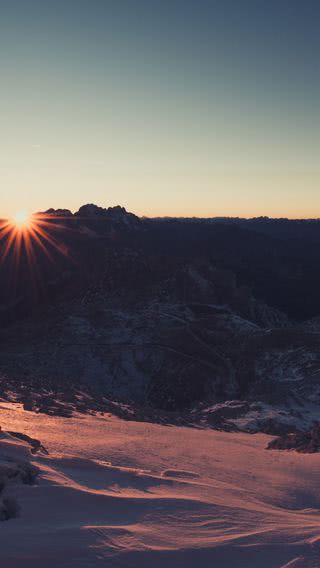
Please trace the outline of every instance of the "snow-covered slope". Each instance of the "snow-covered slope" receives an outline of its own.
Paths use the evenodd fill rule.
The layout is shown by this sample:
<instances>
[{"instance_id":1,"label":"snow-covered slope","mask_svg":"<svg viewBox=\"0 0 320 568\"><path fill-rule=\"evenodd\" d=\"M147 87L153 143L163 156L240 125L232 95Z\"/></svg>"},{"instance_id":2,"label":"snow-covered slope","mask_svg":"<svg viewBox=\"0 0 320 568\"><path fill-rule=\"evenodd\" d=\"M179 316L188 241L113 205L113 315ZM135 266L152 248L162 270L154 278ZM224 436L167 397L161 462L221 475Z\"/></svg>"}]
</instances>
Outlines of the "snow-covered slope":
<instances>
[{"instance_id":1,"label":"snow-covered slope","mask_svg":"<svg viewBox=\"0 0 320 568\"><path fill-rule=\"evenodd\" d=\"M34 398L48 398L44 391L56 398L57 391L64 391L64 395L71 401L75 390L83 390L131 405L148 406L161 411L184 413L202 405L209 408L235 399L254 404L254 424L250 415L250 430L255 429L269 433L277 433L277 428L270 428L270 419L292 430L310 427L313 419L319 417L320 401L320 334L300 326L273 328L260 327L257 323L239 316L223 304L153 302L131 306L115 306L102 295L94 294L80 303L76 301L64 304L51 312L46 320L41 317L18 323L0 332L0 396L8 400L8 384L16 393L20 392L20 401L27 403L29 409L35 406Z\"/></svg>"},{"instance_id":2,"label":"snow-covered slope","mask_svg":"<svg viewBox=\"0 0 320 568\"><path fill-rule=\"evenodd\" d=\"M62 568L121 567L190 568L197 565L202 568L243 568L318 567L320 557L320 456L264 450L271 437L261 434L228 433L196 428L171 427L137 422L127 422L108 414L95 416L75 415L70 418L53 417L23 411L20 405L1 403L0 418L2 429L22 432L34 438L39 438L50 454L30 454L26 443L4 434L0 440L0 459L5 463L29 462L39 470L35 485L25 485L12 478L4 487L5 496L15 500L20 509L19 517L0 523L0 547L2 564L7 568L32 567Z\"/></svg>"}]
</instances>

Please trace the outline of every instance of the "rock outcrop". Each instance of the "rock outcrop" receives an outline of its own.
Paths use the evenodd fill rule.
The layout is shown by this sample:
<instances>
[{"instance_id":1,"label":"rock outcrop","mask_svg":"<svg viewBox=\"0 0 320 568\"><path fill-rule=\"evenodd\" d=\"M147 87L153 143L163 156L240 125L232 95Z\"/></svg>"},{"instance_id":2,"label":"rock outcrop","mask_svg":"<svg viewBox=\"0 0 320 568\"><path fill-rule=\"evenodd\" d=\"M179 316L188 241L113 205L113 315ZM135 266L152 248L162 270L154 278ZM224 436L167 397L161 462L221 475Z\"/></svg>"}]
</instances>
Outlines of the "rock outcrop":
<instances>
[{"instance_id":1,"label":"rock outcrop","mask_svg":"<svg viewBox=\"0 0 320 568\"><path fill-rule=\"evenodd\" d=\"M303 432L291 433L281 436L273 440L268 444L267 449L274 450L294 450L300 453L315 453L320 451L320 423L316 423L311 430L307 432Z\"/></svg>"}]
</instances>

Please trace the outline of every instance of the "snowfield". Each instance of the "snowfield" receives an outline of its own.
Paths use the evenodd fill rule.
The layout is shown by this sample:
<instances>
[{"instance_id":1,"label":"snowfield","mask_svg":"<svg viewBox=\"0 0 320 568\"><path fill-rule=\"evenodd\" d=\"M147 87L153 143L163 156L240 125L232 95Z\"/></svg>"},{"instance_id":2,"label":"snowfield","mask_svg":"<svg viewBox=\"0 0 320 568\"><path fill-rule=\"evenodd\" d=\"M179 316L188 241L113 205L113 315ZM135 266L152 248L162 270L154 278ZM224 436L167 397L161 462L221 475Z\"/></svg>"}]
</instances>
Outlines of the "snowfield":
<instances>
[{"instance_id":1,"label":"snowfield","mask_svg":"<svg viewBox=\"0 0 320 568\"><path fill-rule=\"evenodd\" d=\"M113 568L247 568L315 568L320 566L320 456L264 450L271 437L263 434L226 433L205 429L190 428L124 421L111 415L75 415L71 418L51 417L24 411L19 404L0 403L0 422L3 430L21 432L40 440L49 453L31 453L28 444L5 433L0 437L0 478L9 464L30 464L39 471L35 484L26 484L14 477L7 481L0 497L16 502L19 516L0 523L0 543L1 565L7 568L92 568L106 566Z\"/></svg>"}]
</instances>

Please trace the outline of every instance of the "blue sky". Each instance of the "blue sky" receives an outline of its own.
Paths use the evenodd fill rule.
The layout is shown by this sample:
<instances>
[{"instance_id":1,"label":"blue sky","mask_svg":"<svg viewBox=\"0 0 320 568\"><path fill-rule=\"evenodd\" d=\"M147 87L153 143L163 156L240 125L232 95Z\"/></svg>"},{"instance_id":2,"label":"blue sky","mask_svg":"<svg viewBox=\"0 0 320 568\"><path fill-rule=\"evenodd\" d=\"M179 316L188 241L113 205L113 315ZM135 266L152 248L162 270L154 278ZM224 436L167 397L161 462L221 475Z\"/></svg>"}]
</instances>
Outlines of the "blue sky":
<instances>
[{"instance_id":1,"label":"blue sky","mask_svg":"<svg viewBox=\"0 0 320 568\"><path fill-rule=\"evenodd\" d=\"M1 80L0 103L0 165L1 217L22 209L36 210L57 207L76 209L83 203L94 202L104 206L120 203L136 213L148 215L260 215L300 217L320 216L319 129L320 83L319 64L320 42L319 36L320 4L311 0L128 0L0 0L0 64Z\"/></svg>"}]
</instances>

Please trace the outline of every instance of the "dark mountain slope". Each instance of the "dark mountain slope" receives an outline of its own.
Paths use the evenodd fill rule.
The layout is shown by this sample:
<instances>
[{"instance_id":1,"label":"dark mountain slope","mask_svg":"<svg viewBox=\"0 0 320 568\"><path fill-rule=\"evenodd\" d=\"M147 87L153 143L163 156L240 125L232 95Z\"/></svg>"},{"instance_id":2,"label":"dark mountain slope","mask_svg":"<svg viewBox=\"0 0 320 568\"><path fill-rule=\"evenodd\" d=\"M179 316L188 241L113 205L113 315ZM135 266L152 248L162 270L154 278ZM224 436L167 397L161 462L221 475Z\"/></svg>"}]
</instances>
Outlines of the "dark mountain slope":
<instances>
[{"instance_id":1,"label":"dark mountain slope","mask_svg":"<svg viewBox=\"0 0 320 568\"><path fill-rule=\"evenodd\" d=\"M220 404L231 398L263 403L296 412L296 405L319 404L320 336L315 317L319 314L319 298L311 305L314 287L319 277L319 264L315 260L314 240L320 229L317 223L313 226L311 242L296 248L292 244L292 226L285 221L283 230L270 231L270 221L218 220L158 220L140 219L119 207L104 209L89 204L73 215L65 210L51 210L34 218L44 233L34 245L32 256L24 244L18 260L12 248L0 264L1 324L0 372L5 380L27 389L76 389L80 386L125 401L175 411L203 404ZM303 314L314 318L312 323L295 323ZM0 241L4 252L8 236Z\"/></svg>"}]
</instances>

